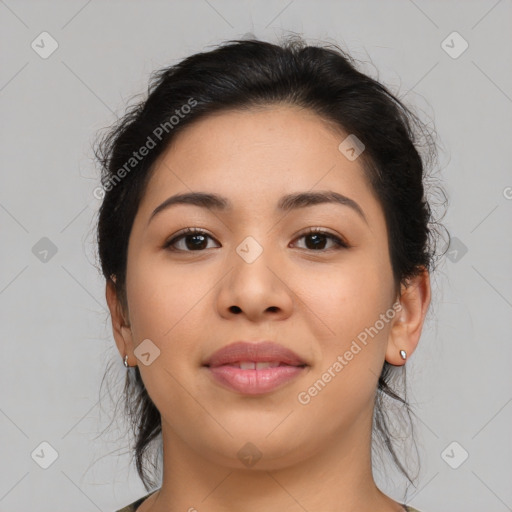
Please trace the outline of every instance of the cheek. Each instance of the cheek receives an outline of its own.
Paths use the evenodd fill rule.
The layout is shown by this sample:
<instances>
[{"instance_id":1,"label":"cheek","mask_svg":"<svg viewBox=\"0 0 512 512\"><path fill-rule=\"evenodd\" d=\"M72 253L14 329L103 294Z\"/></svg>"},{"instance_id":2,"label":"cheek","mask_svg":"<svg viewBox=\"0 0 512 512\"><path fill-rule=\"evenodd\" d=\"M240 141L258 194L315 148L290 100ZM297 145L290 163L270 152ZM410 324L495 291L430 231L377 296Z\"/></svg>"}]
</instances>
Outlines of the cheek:
<instances>
[{"instance_id":1,"label":"cheek","mask_svg":"<svg viewBox=\"0 0 512 512\"><path fill-rule=\"evenodd\" d=\"M201 307L200 299L206 295L208 290L207 282L195 279L187 272L177 272L158 258L148 258L141 257L132 259L128 266L127 290L131 324L135 348L148 338L159 350L153 349L158 355L150 365L138 364L144 384L152 400L160 411L178 408L183 411L192 406L190 397L182 388L191 389L189 370L196 362L197 348L196 344L199 322L198 313Z\"/></svg>"},{"instance_id":2,"label":"cheek","mask_svg":"<svg viewBox=\"0 0 512 512\"><path fill-rule=\"evenodd\" d=\"M318 363L301 390L302 394L299 400L301 404L307 403L304 409L312 422L324 421L333 433L348 428L355 417L363 410L370 414L378 379L384 362L385 352L390 323L381 320L381 314L385 314L390 307L389 294L390 279L379 266L361 257L337 272L333 272L316 280L315 291L308 298L308 305L321 320L315 319L316 324L322 324L322 333L329 332L327 336L317 338L321 351Z\"/></svg>"},{"instance_id":3,"label":"cheek","mask_svg":"<svg viewBox=\"0 0 512 512\"><path fill-rule=\"evenodd\" d=\"M207 315L211 313L211 292L218 282L218 274L212 269L202 269L200 261L189 265L173 266L165 256L157 257L141 253L132 258L128 265L127 291L133 337L136 346L146 339L150 339L160 350L160 365L168 369L174 374L183 374L185 367L184 362L188 361L192 365L196 364L201 351L197 340L209 330L205 327L207 320Z\"/></svg>"},{"instance_id":4,"label":"cheek","mask_svg":"<svg viewBox=\"0 0 512 512\"><path fill-rule=\"evenodd\" d=\"M390 292L391 286L389 273L376 261L363 255L356 255L336 268L330 268L326 273L316 273L309 282L307 296L308 305L317 316L320 323L324 324L329 335L323 339L336 340L336 348L341 348L355 338L365 329L373 325L390 306Z\"/></svg>"},{"instance_id":5,"label":"cheek","mask_svg":"<svg viewBox=\"0 0 512 512\"><path fill-rule=\"evenodd\" d=\"M129 256L127 267L127 292L129 301L133 306L133 310L140 320L150 319L153 325L160 327L164 324L168 324L167 329L173 325L173 320L179 319L184 313L189 302L188 298L193 297L197 289L197 283L190 283L191 271L172 264L166 256L164 251L156 255L148 249L141 248L138 252L134 250Z\"/></svg>"},{"instance_id":6,"label":"cheek","mask_svg":"<svg viewBox=\"0 0 512 512\"><path fill-rule=\"evenodd\" d=\"M154 259L135 256L128 261L127 272L127 292L130 317L135 344L139 343L144 339L149 338L158 346L163 349L165 345L165 341L173 335L180 318L184 317L190 308L187 296L191 294L190 286L186 286L182 277Z\"/></svg>"}]
</instances>

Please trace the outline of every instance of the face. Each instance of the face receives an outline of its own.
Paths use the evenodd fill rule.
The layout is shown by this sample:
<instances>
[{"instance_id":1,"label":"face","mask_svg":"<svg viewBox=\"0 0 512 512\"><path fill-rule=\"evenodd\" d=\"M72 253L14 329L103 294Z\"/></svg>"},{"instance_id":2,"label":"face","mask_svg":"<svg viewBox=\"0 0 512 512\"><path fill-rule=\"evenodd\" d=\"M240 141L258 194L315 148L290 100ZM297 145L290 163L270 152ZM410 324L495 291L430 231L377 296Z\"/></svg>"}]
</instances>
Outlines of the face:
<instances>
[{"instance_id":1,"label":"face","mask_svg":"<svg viewBox=\"0 0 512 512\"><path fill-rule=\"evenodd\" d=\"M393 318L398 317L384 214L364 174L360 158L351 161L337 148L347 136L309 111L289 106L274 106L256 110L218 113L185 128L158 160L135 219L129 241L126 286L130 328L124 332L122 351L138 364L145 385L162 418L163 438L186 446L201 457L233 467L242 467L238 451L250 441L263 455L258 467L270 469L301 460L335 444L368 433L377 382L385 359ZM294 352L306 366L292 369L289 375L269 388L235 389L217 378L212 369L204 365L214 352L238 340L255 342L270 340ZM171 196L192 192L215 194L227 199L228 208L177 203L152 213ZM326 202L282 202L283 196L321 192L337 196L342 201ZM146 354L147 365L134 358L138 349ZM202 233L181 236L187 227Z\"/></svg>"}]
</instances>

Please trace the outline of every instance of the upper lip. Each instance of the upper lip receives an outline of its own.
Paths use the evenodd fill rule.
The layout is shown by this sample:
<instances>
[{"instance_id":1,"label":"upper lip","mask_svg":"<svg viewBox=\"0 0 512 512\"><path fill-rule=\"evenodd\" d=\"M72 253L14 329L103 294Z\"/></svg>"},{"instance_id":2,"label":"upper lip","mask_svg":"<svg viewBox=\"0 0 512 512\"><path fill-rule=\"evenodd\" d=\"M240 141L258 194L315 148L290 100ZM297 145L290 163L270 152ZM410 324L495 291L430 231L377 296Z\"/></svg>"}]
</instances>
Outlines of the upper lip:
<instances>
[{"instance_id":1,"label":"upper lip","mask_svg":"<svg viewBox=\"0 0 512 512\"><path fill-rule=\"evenodd\" d=\"M295 353L291 350L281 345L271 341L253 342L237 341L221 348L215 352L205 361L204 366L212 367L248 361L259 362L276 362L292 366L306 366L306 363Z\"/></svg>"}]
</instances>

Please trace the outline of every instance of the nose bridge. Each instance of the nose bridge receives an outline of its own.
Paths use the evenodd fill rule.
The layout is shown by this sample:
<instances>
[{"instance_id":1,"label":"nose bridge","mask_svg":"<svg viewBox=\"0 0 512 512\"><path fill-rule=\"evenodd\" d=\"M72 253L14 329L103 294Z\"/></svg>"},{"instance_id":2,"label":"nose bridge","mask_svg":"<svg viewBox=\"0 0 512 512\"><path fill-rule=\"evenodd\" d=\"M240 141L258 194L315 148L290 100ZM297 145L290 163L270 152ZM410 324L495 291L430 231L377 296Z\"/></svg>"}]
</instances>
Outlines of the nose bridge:
<instances>
[{"instance_id":1,"label":"nose bridge","mask_svg":"<svg viewBox=\"0 0 512 512\"><path fill-rule=\"evenodd\" d=\"M231 262L234 266L234 278L238 281L245 281L247 285L257 288L259 287L266 288L270 285L273 280L273 274L270 269L274 266L275 259L275 250L269 246L269 241L270 237L263 234L263 230L258 230L258 234L250 235L245 236L239 244L235 247L235 251L232 255Z\"/></svg>"},{"instance_id":2,"label":"nose bridge","mask_svg":"<svg viewBox=\"0 0 512 512\"><path fill-rule=\"evenodd\" d=\"M243 263L251 267L256 264L258 268L261 266L267 270L263 261L270 266L275 258L279 248L276 239L276 231L273 224L276 220L269 216L269 212L270 206L261 201L260 204L252 203L245 203L245 207L238 217L238 227L233 234L235 243L232 263L236 265Z\"/></svg>"},{"instance_id":3,"label":"nose bridge","mask_svg":"<svg viewBox=\"0 0 512 512\"><path fill-rule=\"evenodd\" d=\"M259 260L266 260L269 256L269 250L268 237L263 238L263 235L259 234L255 236L247 235L236 247L235 252L241 260L248 265L252 265ZM263 258L261 257L265 253Z\"/></svg>"}]
</instances>

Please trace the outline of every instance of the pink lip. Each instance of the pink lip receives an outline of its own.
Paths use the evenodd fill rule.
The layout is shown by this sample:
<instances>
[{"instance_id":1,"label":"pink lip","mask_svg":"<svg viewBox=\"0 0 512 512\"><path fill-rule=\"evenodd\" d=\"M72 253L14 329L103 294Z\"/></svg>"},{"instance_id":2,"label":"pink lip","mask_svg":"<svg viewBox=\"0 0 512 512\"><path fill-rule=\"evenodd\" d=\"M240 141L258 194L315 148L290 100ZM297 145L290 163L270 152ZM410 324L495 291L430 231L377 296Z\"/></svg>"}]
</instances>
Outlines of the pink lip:
<instances>
[{"instance_id":1,"label":"pink lip","mask_svg":"<svg viewBox=\"0 0 512 512\"><path fill-rule=\"evenodd\" d=\"M254 395L266 393L274 390L300 375L308 365L294 352L280 345L270 341L266 341L258 343L251 343L240 341L231 344L215 352L204 364L216 381L232 390L245 394ZM246 361L255 362L278 362L279 366L261 369L242 369L236 365Z\"/></svg>"}]
</instances>

